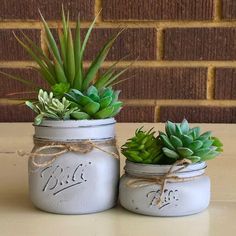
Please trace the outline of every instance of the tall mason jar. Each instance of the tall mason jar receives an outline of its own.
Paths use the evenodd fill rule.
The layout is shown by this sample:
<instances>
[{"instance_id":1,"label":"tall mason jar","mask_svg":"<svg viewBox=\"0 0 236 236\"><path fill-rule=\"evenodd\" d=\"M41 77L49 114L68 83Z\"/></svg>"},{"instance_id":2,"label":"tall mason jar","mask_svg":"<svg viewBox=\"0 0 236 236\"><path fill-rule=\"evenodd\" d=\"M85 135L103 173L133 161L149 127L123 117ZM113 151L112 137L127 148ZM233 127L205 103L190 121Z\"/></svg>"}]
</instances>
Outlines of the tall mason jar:
<instances>
[{"instance_id":1,"label":"tall mason jar","mask_svg":"<svg viewBox=\"0 0 236 236\"><path fill-rule=\"evenodd\" d=\"M35 145L28 163L29 175L29 189L30 199L37 208L49 212L63 214L82 214L98 212L111 208L116 205L117 201L119 178L119 159L118 152L115 141L115 119L110 118L108 119L72 121L56 121L46 120L40 125L35 127L34 141Z\"/></svg>"}]
</instances>

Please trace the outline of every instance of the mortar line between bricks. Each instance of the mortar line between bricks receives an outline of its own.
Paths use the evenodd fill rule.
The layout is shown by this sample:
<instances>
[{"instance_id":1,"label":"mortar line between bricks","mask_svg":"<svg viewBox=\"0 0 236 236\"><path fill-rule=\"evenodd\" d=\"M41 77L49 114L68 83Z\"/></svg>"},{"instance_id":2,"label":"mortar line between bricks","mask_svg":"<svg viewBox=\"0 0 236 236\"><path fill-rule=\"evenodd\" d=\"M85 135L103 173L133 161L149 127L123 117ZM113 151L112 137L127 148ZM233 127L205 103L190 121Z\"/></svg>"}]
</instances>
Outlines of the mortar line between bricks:
<instances>
[{"instance_id":1,"label":"mortar line between bricks","mask_svg":"<svg viewBox=\"0 0 236 236\"><path fill-rule=\"evenodd\" d=\"M157 56L157 60L161 60L160 61L163 59L164 53L164 29L162 28L156 28L157 32L157 37L156 35L157 39L156 38L157 46L157 50L156 54Z\"/></svg>"},{"instance_id":2,"label":"mortar line between bricks","mask_svg":"<svg viewBox=\"0 0 236 236\"><path fill-rule=\"evenodd\" d=\"M155 100L141 99L121 99L124 103L125 105L134 106L226 106L224 107L236 106L236 100L206 100L182 99L159 99Z\"/></svg>"},{"instance_id":3,"label":"mortar line between bricks","mask_svg":"<svg viewBox=\"0 0 236 236\"><path fill-rule=\"evenodd\" d=\"M160 120L160 106L155 106L154 115L154 122L159 122Z\"/></svg>"},{"instance_id":4,"label":"mortar line between bricks","mask_svg":"<svg viewBox=\"0 0 236 236\"><path fill-rule=\"evenodd\" d=\"M214 3L214 20L217 22L221 20L221 13L222 5L221 0L215 0Z\"/></svg>"},{"instance_id":5,"label":"mortar line between bricks","mask_svg":"<svg viewBox=\"0 0 236 236\"><path fill-rule=\"evenodd\" d=\"M142 107L149 106L153 106L157 107L166 106L208 106L227 107L236 107L236 100L197 100L191 99L187 100L179 99L161 99L157 100L149 99L121 99L127 107L128 106L144 106ZM10 105L15 105L21 103L22 105L22 100L2 98L0 98L0 104L3 105L3 104Z\"/></svg>"},{"instance_id":6,"label":"mortar line between bricks","mask_svg":"<svg viewBox=\"0 0 236 236\"><path fill-rule=\"evenodd\" d=\"M207 76L207 99L209 100L214 99L214 86L215 82L214 84L215 76L215 68L213 67L208 67Z\"/></svg>"},{"instance_id":7,"label":"mortar line between bricks","mask_svg":"<svg viewBox=\"0 0 236 236\"><path fill-rule=\"evenodd\" d=\"M45 41L46 35L46 33L43 27L41 30L41 47L44 53L46 54L47 52L47 46Z\"/></svg>"},{"instance_id":8,"label":"mortar line between bricks","mask_svg":"<svg viewBox=\"0 0 236 236\"><path fill-rule=\"evenodd\" d=\"M186 68L193 67L206 67L204 68L211 67L225 67L227 68L236 67L236 61L169 61L164 60L160 61L137 61L133 64L132 68L141 68L170 67ZM37 65L35 62L31 61L0 61L0 68L6 68L4 67L11 68L25 67L30 66ZM134 60L132 61L123 61L118 64L117 67L125 67L131 64ZM111 66L114 62L115 61L106 61L102 64L104 68ZM83 66L87 67L90 65L90 61L85 61Z\"/></svg>"},{"instance_id":9,"label":"mortar line between bricks","mask_svg":"<svg viewBox=\"0 0 236 236\"><path fill-rule=\"evenodd\" d=\"M107 22L103 21L99 22L96 23L94 28L123 28L121 27L130 28L154 28L158 27L163 28L205 28L224 27L228 28L232 27L236 27L236 20L232 21L226 20L217 21L213 20L214 21L153 21L155 22L149 21L135 21L131 22L127 21L115 21ZM25 29L41 29L42 27L41 22L37 21L38 22L16 21L0 21L0 29L12 29L16 28ZM58 24L57 21L48 21L49 26L52 28L56 28ZM91 23L91 21L87 22L81 22L81 28L88 28ZM72 28L75 28L77 22L73 21L69 23Z\"/></svg>"},{"instance_id":10,"label":"mortar line between bricks","mask_svg":"<svg viewBox=\"0 0 236 236\"><path fill-rule=\"evenodd\" d=\"M102 7L102 3L101 0L95 0L94 10L95 14L95 16L97 16L99 12L100 12L100 14L97 19L97 23L103 22L102 21L102 11L101 13L100 10L101 12Z\"/></svg>"}]
</instances>

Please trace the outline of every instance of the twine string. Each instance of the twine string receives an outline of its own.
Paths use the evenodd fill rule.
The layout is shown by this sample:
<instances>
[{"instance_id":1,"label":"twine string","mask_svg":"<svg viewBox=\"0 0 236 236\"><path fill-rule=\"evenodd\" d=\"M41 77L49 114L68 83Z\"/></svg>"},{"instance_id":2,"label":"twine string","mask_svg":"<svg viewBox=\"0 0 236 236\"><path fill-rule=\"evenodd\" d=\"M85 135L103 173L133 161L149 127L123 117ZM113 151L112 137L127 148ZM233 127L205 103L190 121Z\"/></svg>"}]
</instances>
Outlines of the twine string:
<instances>
[{"instance_id":1,"label":"twine string","mask_svg":"<svg viewBox=\"0 0 236 236\"><path fill-rule=\"evenodd\" d=\"M57 158L63 154L70 152L75 152L79 153L84 154L91 152L94 148L99 150L117 159L119 159L119 155L113 152L108 151L102 148L101 146L103 146L107 144L115 144L116 146L116 140L112 139L113 140L101 141L97 141L97 144L94 142L90 140L86 140L77 142L60 142L62 141L53 142L46 140L40 139L42 140L37 140L35 137L34 140L35 145L43 143L42 144L44 145L37 148L30 153L29 153L22 151L17 151L18 156L27 156L32 159L32 164L36 167L46 167L54 162ZM41 157L42 158L44 158L48 157L53 158L49 161L43 161L43 163L39 163L34 160ZM53 153L43 153L46 151L50 151ZM58 151L54 149L59 149Z\"/></svg>"},{"instance_id":2,"label":"twine string","mask_svg":"<svg viewBox=\"0 0 236 236\"><path fill-rule=\"evenodd\" d=\"M156 200L156 204L159 208L160 207L163 200L164 192L167 183L176 182L181 182L190 181L200 177L205 174L196 175L198 176L188 177L180 177L176 175L186 168L192 163L189 159L185 159L177 161L170 167L170 168L166 174L160 176L140 177L135 176L133 179L134 176L131 175L132 179L128 180L127 185L129 187L135 188L149 186L153 184L156 184L160 186L160 190L159 188L160 193L159 197ZM174 166L175 167L179 165L183 165L182 166L174 170Z\"/></svg>"}]
</instances>

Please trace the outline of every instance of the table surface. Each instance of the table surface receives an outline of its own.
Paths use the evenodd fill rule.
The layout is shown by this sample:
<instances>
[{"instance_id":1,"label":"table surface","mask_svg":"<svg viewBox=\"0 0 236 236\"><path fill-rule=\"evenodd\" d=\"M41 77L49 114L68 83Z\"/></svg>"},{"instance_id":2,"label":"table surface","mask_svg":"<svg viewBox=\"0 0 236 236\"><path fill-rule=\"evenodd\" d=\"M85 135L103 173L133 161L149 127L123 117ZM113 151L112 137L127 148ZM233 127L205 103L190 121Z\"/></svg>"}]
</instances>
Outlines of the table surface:
<instances>
[{"instance_id":1,"label":"table surface","mask_svg":"<svg viewBox=\"0 0 236 236\"><path fill-rule=\"evenodd\" d=\"M5 236L11 235L33 236L42 235L46 236L51 235L57 236L64 235L68 236L72 235L95 236L111 236L115 235L120 236L163 235L174 236L183 235L199 236L210 235L215 236L230 235L235 235L236 229L236 158L234 149L236 134L236 124L201 124L203 131L212 130L215 136L220 137L224 144L224 153L220 156L208 163L207 173L211 177L212 185L212 193L211 202L209 208L203 212L195 215L183 217L152 217L135 214L128 211L119 206L107 211L101 213L85 215L58 215L43 212L33 207L28 197L27 158L17 157L15 150L21 150L30 151L32 146L33 126L28 123L0 123L0 231L0 235ZM163 130L164 125L158 123L154 124L125 123L121 124L117 124L117 137L119 145L123 144L127 138L131 137L137 127L144 125L147 129L153 126L158 130ZM121 157L121 172L124 164L124 157Z\"/></svg>"}]
</instances>

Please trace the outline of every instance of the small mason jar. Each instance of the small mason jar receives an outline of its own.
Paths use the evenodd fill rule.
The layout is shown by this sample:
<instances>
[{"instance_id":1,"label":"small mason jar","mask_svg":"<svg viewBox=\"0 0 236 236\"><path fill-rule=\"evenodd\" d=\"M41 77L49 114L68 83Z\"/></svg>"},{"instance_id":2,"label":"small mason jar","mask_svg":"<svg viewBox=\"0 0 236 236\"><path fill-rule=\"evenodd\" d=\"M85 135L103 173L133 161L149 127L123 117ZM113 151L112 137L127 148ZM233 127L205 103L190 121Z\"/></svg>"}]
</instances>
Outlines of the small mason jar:
<instances>
[{"instance_id":1,"label":"small mason jar","mask_svg":"<svg viewBox=\"0 0 236 236\"><path fill-rule=\"evenodd\" d=\"M117 201L119 178L119 160L118 151L115 142L115 121L112 117L108 119L72 121L60 121L44 120L42 124L35 126L34 147L28 164L29 172L29 191L31 200L36 207L49 212L63 214L83 214L103 211L116 205Z\"/></svg>"},{"instance_id":2,"label":"small mason jar","mask_svg":"<svg viewBox=\"0 0 236 236\"><path fill-rule=\"evenodd\" d=\"M178 170L174 175L174 177L166 180L164 187L162 192L161 185L154 180L156 179L163 180L163 176L167 174L171 167L170 165L158 165L134 163L127 160L125 167L125 174L121 177L120 184L120 202L123 207L133 212L146 215L157 216L183 216L197 213L202 211L208 207L210 199L210 178L203 173L205 173L206 163L204 162L189 165L182 169L183 166L175 166L173 169L173 173Z\"/></svg>"}]
</instances>

